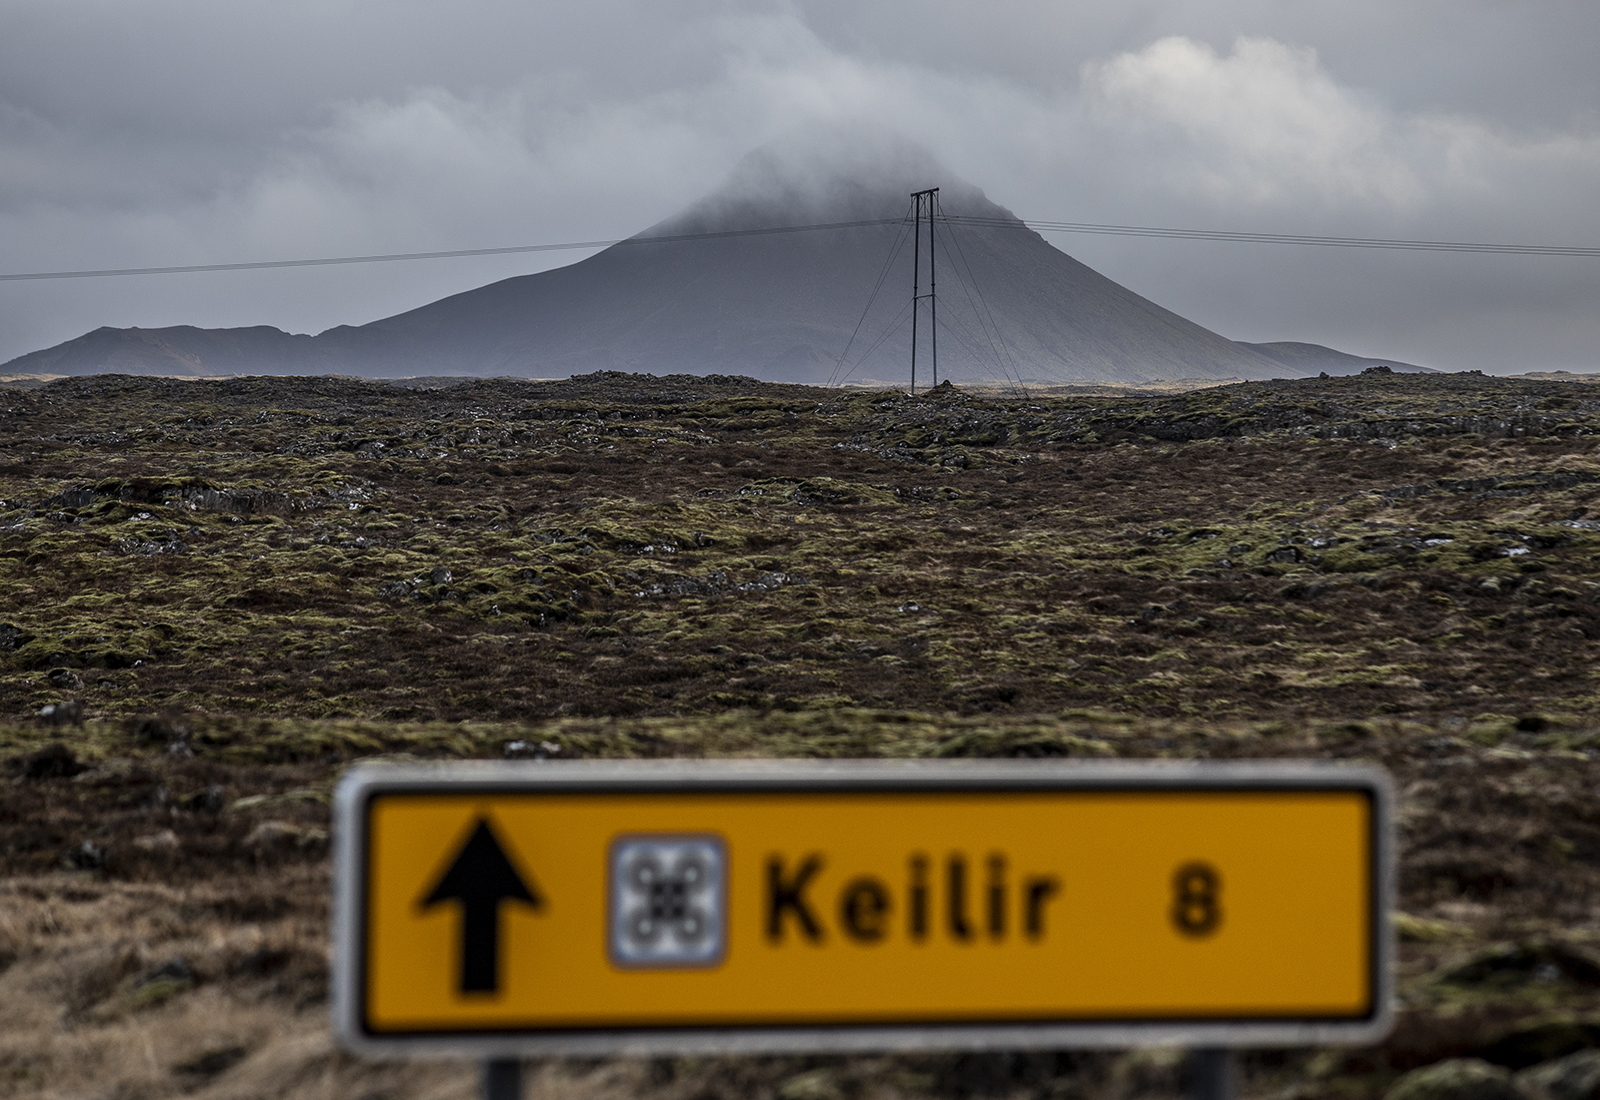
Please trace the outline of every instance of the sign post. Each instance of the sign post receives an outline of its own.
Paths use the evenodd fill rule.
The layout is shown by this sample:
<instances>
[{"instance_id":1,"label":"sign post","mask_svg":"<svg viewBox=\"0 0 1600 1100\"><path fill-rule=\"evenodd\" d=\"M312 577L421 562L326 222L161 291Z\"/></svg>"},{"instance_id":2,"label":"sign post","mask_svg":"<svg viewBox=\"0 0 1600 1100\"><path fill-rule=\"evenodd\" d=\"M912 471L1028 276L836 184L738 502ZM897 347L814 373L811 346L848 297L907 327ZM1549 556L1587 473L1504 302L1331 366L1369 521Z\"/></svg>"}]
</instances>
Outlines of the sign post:
<instances>
[{"instance_id":1,"label":"sign post","mask_svg":"<svg viewBox=\"0 0 1600 1100\"><path fill-rule=\"evenodd\" d=\"M521 1062L513 1059L491 1059L483 1063L482 1078L482 1100L520 1100L523 1094L522 1085Z\"/></svg>"},{"instance_id":2,"label":"sign post","mask_svg":"<svg viewBox=\"0 0 1600 1100\"><path fill-rule=\"evenodd\" d=\"M1190 1079L1188 1093L1192 1100L1232 1100L1236 1094L1235 1083L1236 1068L1232 1049L1224 1047L1203 1047L1192 1050L1189 1055L1186 1068Z\"/></svg>"},{"instance_id":3,"label":"sign post","mask_svg":"<svg viewBox=\"0 0 1600 1100\"><path fill-rule=\"evenodd\" d=\"M1390 1027L1391 794L1377 769L1297 764L979 762L802 764L698 761L469 764L357 767L341 782L336 801L334 1029L347 1047L366 1055L456 1054L486 1060L485 1095L511 1095L528 1055L1113 1046L1163 1042L1205 1047L1375 1041Z\"/></svg>"}]
</instances>

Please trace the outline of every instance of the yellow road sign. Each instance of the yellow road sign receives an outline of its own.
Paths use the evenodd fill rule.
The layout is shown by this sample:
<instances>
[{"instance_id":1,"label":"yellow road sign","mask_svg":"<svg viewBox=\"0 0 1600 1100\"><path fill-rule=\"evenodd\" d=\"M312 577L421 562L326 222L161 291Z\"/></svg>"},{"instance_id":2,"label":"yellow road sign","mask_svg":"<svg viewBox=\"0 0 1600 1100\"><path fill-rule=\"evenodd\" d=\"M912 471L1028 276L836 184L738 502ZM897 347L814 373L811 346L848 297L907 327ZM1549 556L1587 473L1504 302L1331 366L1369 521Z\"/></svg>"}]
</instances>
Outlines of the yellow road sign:
<instances>
[{"instance_id":1,"label":"yellow road sign","mask_svg":"<svg viewBox=\"0 0 1600 1100\"><path fill-rule=\"evenodd\" d=\"M1369 1039L1387 1027L1388 790L1381 775L1365 769L1249 766L799 766L703 764L688 766L549 764L357 769L339 790L336 1025L347 1042L369 1052L430 1048L463 1052L858 1048L917 1045L1121 1043L1170 1039L1264 1043Z\"/></svg>"}]
</instances>

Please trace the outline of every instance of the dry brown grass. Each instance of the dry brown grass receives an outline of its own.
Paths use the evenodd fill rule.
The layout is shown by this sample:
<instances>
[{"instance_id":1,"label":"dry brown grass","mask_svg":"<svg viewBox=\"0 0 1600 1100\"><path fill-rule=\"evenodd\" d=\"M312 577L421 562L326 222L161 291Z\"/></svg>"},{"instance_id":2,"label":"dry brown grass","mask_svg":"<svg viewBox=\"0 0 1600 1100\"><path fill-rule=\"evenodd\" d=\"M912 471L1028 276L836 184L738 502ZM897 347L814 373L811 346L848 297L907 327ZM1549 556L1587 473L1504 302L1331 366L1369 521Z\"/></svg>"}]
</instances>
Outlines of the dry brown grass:
<instances>
[{"instance_id":1,"label":"dry brown grass","mask_svg":"<svg viewBox=\"0 0 1600 1100\"><path fill-rule=\"evenodd\" d=\"M326 1015L328 900L325 793L345 763L336 754L302 764L221 763L120 746L121 755L76 776L0 780L0 851L10 872L0 883L0 1094L9 1098L306 1097L413 1100L474 1095L477 1068L453 1062L375 1063L351 1058L332 1046ZM1067 756L1361 759L1389 767L1400 791L1401 1011L1396 1034L1383 1044L1354 1052L1255 1052L1246 1059L1246 1095L1294 1100L1355 1100L1378 1095L1397 1073L1449 1056L1491 1052L1530 1023L1600 1019L1600 985L1538 970L1539 951L1592 953L1600 943L1600 764L1595 733L1580 728L1432 727L1416 723L1273 723L1227 726L1094 716L979 721L914 715L837 715L824 727L799 714L761 719L581 720L463 734L484 752L512 736L562 746L565 754L747 754L763 744L789 755ZM1069 1100L1135 1100L1176 1095L1181 1078L1171 1051L1121 1053L1041 1052L962 1056L545 1061L531 1067L527 1095L537 1100L910 1100L1045 1096ZM1446 979L1463 963L1520 944L1535 963L1463 984ZM278 733L307 745L339 745L339 729L309 722ZM431 728L413 731L424 754L457 753L463 747ZM224 806L214 814L183 803L187 793L222 786ZM71 869L85 839L109 855L100 869ZM139 776L136 782L106 783L111 774Z\"/></svg>"}]
</instances>

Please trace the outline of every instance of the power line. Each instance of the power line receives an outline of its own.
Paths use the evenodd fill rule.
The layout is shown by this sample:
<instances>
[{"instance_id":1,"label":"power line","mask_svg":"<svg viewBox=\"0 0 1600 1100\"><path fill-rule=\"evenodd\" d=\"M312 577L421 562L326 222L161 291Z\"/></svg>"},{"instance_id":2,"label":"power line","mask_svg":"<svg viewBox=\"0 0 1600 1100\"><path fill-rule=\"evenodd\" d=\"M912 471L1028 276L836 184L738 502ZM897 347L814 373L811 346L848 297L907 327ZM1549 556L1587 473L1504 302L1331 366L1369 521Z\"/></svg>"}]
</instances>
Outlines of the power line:
<instances>
[{"instance_id":1,"label":"power line","mask_svg":"<svg viewBox=\"0 0 1600 1100\"><path fill-rule=\"evenodd\" d=\"M392 261L434 259L604 247L620 243L614 240L429 252L248 262L221 264L0 274L0 281L45 280L250 270L368 263Z\"/></svg>"},{"instance_id":2,"label":"power line","mask_svg":"<svg viewBox=\"0 0 1600 1100\"><path fill-rule=\"evenodd\" d=\"M1010 362L1011 372L1015 375L1018 387L1022 387L1022 378L1021 371L1017 367L998 325L995 320L992 312L989 308L970 264L967 260L960 244L959 235L953 231L948 235L955 243L963 265L967 268L969 278L978 295L978 300L983 306L984 313L988 318L989 325L998 339L1000 349L1004 351L1004 357L1002 361L1002 368L1006 362Z\"/></svg>"},{"instance_id":3,"label":"power line","mask_svg":"<svg viewBox=\"0 0 1600 1100\"><path fill-rule=\"evenodd\" d=\"M440 251L198 265L0 274L0 281L17 281L250 270L482 256L602 248L619 245L656 244L735 237L782 234L897 224L903 219L877 219L658 236L636 236L632 238Z\"/></svg>"},{"instance_id":4,"label":"power line","mask_svg":"<svg viewBox=\"0 0 1600 1100\"><path fill-rule=\"evenodd\" d=\"M842 385L850 379L858 368L884 343L901 329L909 318L911 310L911 304L907 302L890 322L890 327L885 330L867 351L860 356L842 378L838 379L837 385Z\"/></svg>"},{"instance_id":5,"label":"power line","mask_svg":"<svg viewBox=\"0 0 1600 1100\"><path fill-rule=\"evenodd\" d=\"M849 352L855 341L885 281L894 261L898 256L903 247L906 227L909 223L909 219L901 218L901 227L885 261L865 307L828 380L828 386L833 386Z\"/></svg>"},{"instance_id":6,"label":"power line","mask_svg":"<svg viewBox=\"0 0 1600 1100\"><path fill-rule=\"evenodd\" d=\"M658 244L737 237L807 232L899 224L910 219L887 218L724 231L470 249L229 263L131 268L73 270L0 274L0 281L26 281L255 270L469 257L606 248L612 246ZM990 228L1027 229L1042 233L1070 233L1216 241L1242 243L1584 258L1600 257L1600 247L1484 243L1281 234L1033 220L941 215L949 223Z\"/></svg>"},{"instance_id":7,"label":"power line","mask_svg":"<svg viewBox=\"0 0 1600 1100\"><path fill-rule=\"evenodd\" d=\"M1507 244L1368 238L1205 230L1048 221L950 216L949 221L998 228L1026 228L1041 232L1058 232L1220 241L1226 242L1475 253L1482 254L1587 257L1600 257L1600 247Z\"/></svg>"}]
</instances>

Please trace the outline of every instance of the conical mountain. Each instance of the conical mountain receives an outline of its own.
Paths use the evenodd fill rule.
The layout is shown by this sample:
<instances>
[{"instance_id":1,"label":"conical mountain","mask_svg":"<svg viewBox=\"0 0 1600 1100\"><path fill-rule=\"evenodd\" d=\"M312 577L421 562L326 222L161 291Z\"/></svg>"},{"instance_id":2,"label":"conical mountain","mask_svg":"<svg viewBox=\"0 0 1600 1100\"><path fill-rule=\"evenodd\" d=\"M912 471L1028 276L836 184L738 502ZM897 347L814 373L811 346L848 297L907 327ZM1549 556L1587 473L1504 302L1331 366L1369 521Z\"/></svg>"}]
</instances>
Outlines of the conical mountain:
<instances>
[{"instance_id":1,"label":"conical mountain","mask_svg":"<svg viewBox=\"0 0 1600 1100\"><path fill-rule=\"evenodd\" d=\"M909 368L913 246L907 222L911 191L937 186L943 216L935 228L940 377L1134 383L1185 378L1263 378L1304 373L1251 347L1226 339L1120 286L1050 245L975 187L956 179L921 148L876 134L867 140L817 132L748 154L718 191L623 243L570 266L493 283L370 324L337 327L312 338L268 329L102 330L0 367L4 371L72 374L146 369L151 373L343 373L377 377L462 374L555 377L606 369L655 373L742 374L777 381L819 383L847 377L904 381ZM929 381L931 328L925 311L919 337L919 382Z\"/></svg>"}]
</instances>

